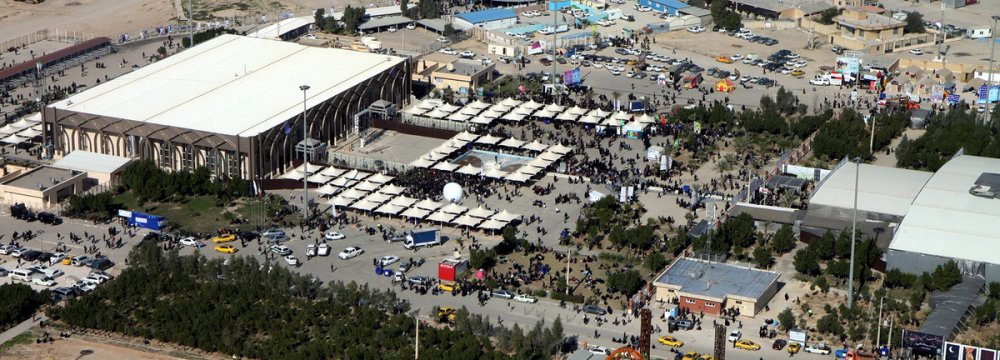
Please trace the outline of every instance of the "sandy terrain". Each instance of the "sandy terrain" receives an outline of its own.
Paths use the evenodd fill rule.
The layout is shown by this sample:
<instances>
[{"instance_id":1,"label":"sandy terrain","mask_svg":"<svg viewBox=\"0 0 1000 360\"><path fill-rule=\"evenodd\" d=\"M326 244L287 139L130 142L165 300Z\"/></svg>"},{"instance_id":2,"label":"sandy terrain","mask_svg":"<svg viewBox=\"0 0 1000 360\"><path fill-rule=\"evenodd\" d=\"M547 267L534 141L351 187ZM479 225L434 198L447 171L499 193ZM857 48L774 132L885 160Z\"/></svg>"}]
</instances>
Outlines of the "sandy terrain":
<instances>
[{"instance_id":1,"label":"sandy terrain","mask_svg":"<svg viewBox=\"0 0 1000 360\"><path fill-rule=\"evenodd\" d=\"M161 24L165 24L176 15L171 0L48 0L39 4L33 4L9 0L0 0L0 34L4 34L4 40L45 29L65 29L71 31L92 33L99 36L142 29Z\"/></svg>"},{"instance_id":2,"label":"sandy terrain","mask_svg":"<svg viewBox=\"0 0 1000 360\"><path fill-rule=\"evenodd\" d=\"M19 345L0 355L0 359L92 359L121 360L132 359L155 360L180 359L175 357L136 350L124 347L111 345L103 343L87 341L75 338L71 338L46 344L25 344Z\"/></svg>"}]
</instances>

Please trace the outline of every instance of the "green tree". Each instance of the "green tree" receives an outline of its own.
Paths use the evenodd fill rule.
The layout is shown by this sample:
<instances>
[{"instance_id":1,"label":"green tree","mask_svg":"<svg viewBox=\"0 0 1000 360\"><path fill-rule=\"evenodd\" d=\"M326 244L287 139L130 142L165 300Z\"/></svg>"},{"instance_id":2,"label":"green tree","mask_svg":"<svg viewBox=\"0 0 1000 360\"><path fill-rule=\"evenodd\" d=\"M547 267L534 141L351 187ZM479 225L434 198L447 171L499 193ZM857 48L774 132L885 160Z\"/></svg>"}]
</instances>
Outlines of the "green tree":
<instances>
[{"instance_id":1,"label":"green tree","mask_svg":"<svg viewBox=\"0 0 1000 360\"><path fill-rule=\"evenodd\" d=\"M821 12L819 17L816 21L822 24L827 25L833 25L835 18L841 14L843 10L837 7L833 7L828 9Z\"/></svg>"},{"instance_id":2,"label":"green tree","mask_svg":"<svg viewBox=\"0 0 1000 360\"><path fill-rule=\"evenodd\" d=\"M352 34L356 33L364 17L366 12L365 8L361 7L353 7L348 5L345 9L343 14L341 20L344 24L344 29L347 33Z\"/></svg>"},{"instance_id":3,"label":"green tree","mask_svg":"<svg viewBox=\"0 0 1000 360\"><path fill-rule=\"evenodd\" d=\"M418 5L419 10L421 18L428 19L439 18L441 9L439 5L436 0L419 0Z\"/></svg>"},{"instance_id":4,"label":"green tree","mask_svg":"<svg viewBox=\"0 0 1000 360\"><path fill-rule=\"evenodd\" d=\"M770 249L765 246L756 246L753 252L753 256L754 262L759 268L766 268L773 264L775 260Z\"/></svg>"},{"instance_id":5,"label":"green tree","mask_svg":"<svg viewBox=\"0 0 1000 360\"><path fill-rule=\"evenodd\" d=\"M913 33L925 33L926 30L923 24L923 14L919 12L914 11L912 12L907 12L906 24L904 28L904 33L908 34Z\"/></svg>"},{"instance_id":6,"label":"green tree","mask_svg":"<svg viewBox=\"0 0 1000 360\"><path fill-rule=\"evenodd\" d=\"M638 291L645 283L638 271L633 270L629 270L610 274L607 279L608 290L612 292L616 292L630 296Z\"/></svg>"},{"instance_id":7,"label":"green tree","mask_svg":"<svg viewBox=\"0 0 1000 360\"><path fill-rule=\"evenodd\" d=\"M787 308L778 314L777 318L779 322L779 325L782 331L785 332L789 331L793 327L795 326L795 317L793 313L791 308Z\"/></svg>"},{"instance_id":8,"label":"green tree","mask_svg":"<svg viewBox=\"0 0 1000 360\"><path fill-rule=\"evenodd\" d=\"M780 254L784 254L794 249L796 244L793 231L790 225L785 224L775 233L771 243L771 245L774 251Z\"/></svg>"},{"instance_id":9,"label":"green tree","mask_svg":"<svg viewBox=\"0 0 1000 360\"><path fill-rule=\"evenodd\" d=\"M835 238L831 231L826 231L823 236L809 244L808 248L812 249L820 259L825 260L833 259L835 255Z\"/></svg>"},{"instance_id":10,"label":"green tree","mask_svg":"<svg viewBox=\"0 0 1000 360\"><path fill-rule=\"evenodd\" d=\"M815 278L814 285L820 289L823 293L827 293L829 291L830 285L827 280L825 276L819 276Z\"/></svg>"},{"instance_id":11,"label":"green tree","mask_svg":"<svg viewBox=\"0 0 1000 360\"><path fill-rule=\"evenodd\" d=\"M47 303L50 296L47 290L39 292L34 291L29 285L9 283L0 285L0 329L7 329L31 317L43 304Z\"/></svg>"},{"instance_id":12,"label":"green tree","mask_svg":"<svg viewBox=\"0 0 1000 360\"><path fill-rule=\"evenodd\" d=\"M805 275L817 275L820 273L819 258L812 249L808 248L799 250L794 257L793 264L796 271Z\"/></svg>"},{"instance_id":13,"label":"green tree","mask_svg":"<svg viewBox=\"0 0 1000 360\"><path fill-rule=\"evenodd\" d=\"M933 280L931 285L934 290L942 291L946 291L952 287L962 282L962 277L961 272L957 265L953 260L949 260L947 263L937 266L931 275Z\"/></svg>"},{"instance_id":14,"label":"green tree","mask_svg":"<svg viewBox=\"0 0 1000 360\"><path fill-rule=\"evenodd\" d=\"M851 158L858 157L867 158L869 154L868 149L868 132L860 114L849 108L842 112L839 120L826 122L820 127L813 143L813 148L815 153L828 159L839 159L846 156Z\"/></svg>"},{"instance_id":15,"label":"green tree","mask_svg":"<svg viewBox=\"0 0 1000 360\"><path fill-rule=\"evenodd\" d=\"M491 269L495 266L496 262L496 254L495 250L491 249L487 250L477 250L473 249L470 254L470 266L475 269Z\"/></svg>"},{"instance_id":16,"label":"green tree","mask_svg":"<svg viewBox=\"0 0 1000 360\"><path fill-rule=\"evenodd\" d=\"M841 324L836 314L828 313L818 320L817 325L817 330L822 333L839 336L844 334L845 330Z\"/></svg>"},{"instance_id":17,"label":"green tree","mask_svg":"<svg viewBox=\"0 0 1000 360\"><path fill-rule=\"evenodd\" d=\"M656 273L660 272L668 263L668 261L664 255L661 252L655 251L650 254L646 256L644 262L647 268Z\"/></svg>"},{"instance_id":18,"label":"green tree","mask_svg":"<svg viewBox=\"0 0 1000 360\"><path fill-rule=\"evenodd\" d=\"M444 28L443 35L449 37L453 36L456 32L455 28L451 25L453 24L447 23Z\"/></svg>"},{"instance_id":19,"label":"green tree","mask_svg":"<svg viewBox=\"0 0 1000 360\"><path fill-rule=\"evenodd\" d=\"M910 274L904 273L897 269L891 269L885 273L884 284L885 288L895 288L902 287L907 288L912 286L916 281L917 276Z\"/></svg>"}]
</instances>

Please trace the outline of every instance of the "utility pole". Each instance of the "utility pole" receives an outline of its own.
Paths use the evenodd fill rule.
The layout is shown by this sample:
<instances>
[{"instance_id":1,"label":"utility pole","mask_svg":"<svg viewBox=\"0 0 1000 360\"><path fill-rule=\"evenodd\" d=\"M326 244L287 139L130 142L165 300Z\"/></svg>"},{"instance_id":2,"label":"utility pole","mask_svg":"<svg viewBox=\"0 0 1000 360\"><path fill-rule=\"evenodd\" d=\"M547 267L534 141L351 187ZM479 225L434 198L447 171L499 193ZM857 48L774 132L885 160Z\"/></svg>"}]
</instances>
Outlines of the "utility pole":
<instances>
[{"instance_id":1,"label":"utility pole","mask_svg":"<svg viewBox=\"0 0 1000 360\"><path fill-rule=\"evenodd\" d=\"M997 20L1000 20L1000 16L994 14L991 18L991 32L990 36L991 48L988 72L988 77L986 83L987 89L986 102L987 112L986 110L985 124L989 124L991 120L991 112L992 114L990 92L992 89L992 84L994 81L994 55L996 40L996 24Z\"/></svg>"},{"instance_id":2,"label":"utility pole","mask_svg":"<svg viewBox=\"0 0 1000 360\"><path fill-rule=\"evenodd\" d=\"M874 138L876 126L876 122L877 116L875 115L871 115L872 122L871 125L870 147L870 151L873 156L874 154Z\"/></svg>"},{"instance_id":3,"label":"utility pole","mask_svg":"<svg viewBox=\"0 0 1000 360\"><path fill-rule=\"evenodd\" d=\"M552 72L551 77L553 97L555 99L557 99L558 93L556 87L556 67L557 63L556 59L557 49L557 30L558 28L557 23L558 9L556 9L555 0L549 3L552 4L553 11L552 46Z\"/></svg>"},{"instance_id":4,"label":"utility pole","mask_svg":"<svg viewBox=\"0 0 1000 360\"><path fill-rule=\"evenodd\" d=\"M416 335L414 347L415 355L414 359L419 359L419 334L420 324L419 320L415 315L414 320L415 318L416 328Z\"/></svg>"},{"instance_id":5,"label":"utility pole","mask_svg":"<svg viewBox=\"0 0 1000 360\"><path fill-rule=\"evenodd\" d=\"M570 272L571 274L570 265L570 259L572 248L571 246L567 248L567 252L566 273L566 295L570 295Z\"/></svg>"},{"instance_id":6,"label":"utility pole","mask_svg":"<svg viewBox=\"0 0 1000 360\"><path fill-rule=\"evenodd\" d=\"M193 37L194 33L193 20L193 4L192 0L189 0L189 14L188 23L189 39L189 43L192 48L194 45L194 41Z\"/></svg>"},{"instance_id":7,"label":"utility pole","mask_svg":"<svg viewBox=\"0 0 1000 360\"><path fill-rule=\"evenodd\" d=\"M303 102L302 131L303 137L302 141L303 147L303 209L303 225L308 219L309 204L308 195L308 179L309 173L308 166L309 160L307 144L308 135L307 120L307 108L306 101L307 97L306 93L311 87L307 85L302 85L298 88L303 92ZM303 239L305 238L304 233L305 226L303 226Z\"/></svg>"},{"instance_id":8,"label":"utility pole","mask_svg":"<svg viewBox=\"0 0 1000 360\"><path fill-rule=\"evenodd\" d=\"M877 337L875 345L876 348L880 346L880 341L882 322L882 311L883 307L884 295L881 299L880 297L879 313L877 325Z\"/></svg>"},{"instance_id":9,"label":"utility pole","mask_svg":"<svg viewBox=\"0 0 1000 360\"><path fill-rule=\"evenodd\" d=\"M939 28L943 35L943 39L941 45L938 50L939 50L939 55L941 59L943 65L946 64L946 55L945 55L947 47L946 43L947 39L947 31L944 30L945 20L945 4L942 0L940 9L941 11L941 25Z\"/></svg>"},{"instance_id":10,"label":"utility pole","mask_svg":"<svg viewBox=\"0 0 1000 360\"><path fill-rule=\"evenodd\" d=\"M854 203L851 232L851 252L850 261L847 308L851 309L853 305L854 268L855 266L855 246L857 230L857 216L858 208L857 204L858 200L858 191L860 167L860 158L855 158L856 172L855 180Z\"/></svg>"}]
</instances>

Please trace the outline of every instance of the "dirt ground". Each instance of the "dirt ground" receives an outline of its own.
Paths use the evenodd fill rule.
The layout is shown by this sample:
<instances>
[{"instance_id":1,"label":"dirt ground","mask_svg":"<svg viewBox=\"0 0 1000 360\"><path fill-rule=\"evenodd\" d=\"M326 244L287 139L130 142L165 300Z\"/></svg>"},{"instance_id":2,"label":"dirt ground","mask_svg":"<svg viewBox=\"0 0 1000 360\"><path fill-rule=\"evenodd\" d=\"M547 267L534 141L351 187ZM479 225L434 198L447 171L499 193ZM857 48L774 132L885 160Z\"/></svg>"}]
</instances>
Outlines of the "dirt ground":
<instances>
[{"instance_id":1,"label":"dirt ground","mask_svg":"<svg viewBox=\"0 0 1000 360\"><path fill-rule=\"evenodd\" d=\"M87 341L79 338L71 338L69 339L62 339L46 344L26 344L18 345L0 355L0 359L81 359L124 360L129 359L160 360L189 358L187 357L176 357L137 350L125 347L98 342Z\"/></svg>"},{"instance_id":2,"label":"dirt ground","mask_svg":"<svg viewBox=\"0 0 1000 360\"><path fill-rule=\"evenodd\" d=\"M5 40L45 29L56 29L89 33L99 36L148 28L152 26L166 24L170 19L175 17L175 11L171 0L48 0L38 4L34 4L11 0L0 0L0 32Z\"/></svg>"}]
</instances>

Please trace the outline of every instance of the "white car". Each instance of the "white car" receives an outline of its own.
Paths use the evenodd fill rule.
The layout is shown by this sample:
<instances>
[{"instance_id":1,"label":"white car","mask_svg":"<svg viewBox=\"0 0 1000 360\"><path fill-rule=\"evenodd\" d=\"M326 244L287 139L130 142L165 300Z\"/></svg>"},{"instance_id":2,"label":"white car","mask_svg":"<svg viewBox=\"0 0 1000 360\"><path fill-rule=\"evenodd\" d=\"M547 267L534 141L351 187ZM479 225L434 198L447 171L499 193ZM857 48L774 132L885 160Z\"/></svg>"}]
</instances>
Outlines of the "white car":
<instances>
[{"instance_id":1,"label":"white car","mask_svg":"<svg viewBox=\"0 0 1000 360\"><path fill-rule=\"evenodd\" d=\"M634 9L640 12L645 12L652 11L652 8L642 5L635 4Z\"/></svg>"},{"instance_id":2,"label":"white car","mask_svg":"<svg viewBox=\"0 0 1000 360\"><path fill-rule=\"evenodd\" d=\"M317 39L317 37L313 34L308 34L304 36L306 39Z\"/></svg>"},{"instance_id":3,"label":"white car","mask_svg":"<svg viewBox=\"0 0 1000 360\"><path fill-rule=\"evenodd\" d=\"M47 267L42 267L37 269L38 272L44 275L48 278L53 278L51 279L57 278L65 274L64 273L64 272L58 269L54 269Z\"/></svg>"},{"instance_id":4,"label":"white car","mask_svg":"<svg viewBox=\"0 0 1000 360\"><path fill-rule=\"evenodd\" d=\"M364 252L362 248L358 247L349 247L337 255L341 260L345 260L356 257L360 255Z\"/></svg>"},{"instance_id":5,"label":"white car","mask_svg":"<svg viewBox=\"0 0 1000 360\"><path fill-rule=\"evenodd\" d=\"M800 55L795 53L792 53L785 56L785 57L789 59L796 59L800 58Z\"/></svg>"},{"instance_id":6,"label":"white car","mask_svg":"<svg viewBox=\"0 0 1000 360\"><path fill-rule=\"evenodd\" d=\"M326 244L314 245L316 244L308 244L306 251L307 256L328 256L331 250L330 246Z\"/></svg>"},{"instance_id":7,"label":"white car","mask_svg":"<svg viewBox=\"0 0 1000 360\"><path fill-rule=\"evenodd\" d=\"M38 285L46 287L51 287L56 285L56 282L50 278L46 277L36 277L32 279L32 283Z\"/></svg>"},{"instance_id":8,"label":"white car","mask_svg":"<svg viewBox=\"0 0 1000 360\"><path fill-rule=\"evenodd\" d=\"M727 338L728 342L735 342L739 340L742 336L741 332L738 330L732 330L729 334Z\"/></svg>"},{"instance_id":9,"label":"white car","mask_svg":"<svg viewBox=\"0 0 1000 360\"><path fill-rule=\"evenodd\" d=\"M529 295L523 294L518 294L520 295L516 295L513 299L518 302L529 303L535 303L538 301L537 298L535 298Z\"/></svg>"},{"instance_id":10,"label":"white car","mask_svg":"<svg viewBox=\"0 0 1000 360\"><path fill-rule=\"evenodd\" d=\"M831 348L823 343L813 344L805 347L804 351L810 353L825 355L829 355L831 352Z\"/></svg>"},{"instance_id":11,"label":"white car","mask_svg":"<svg viewBox=\"0 0 1000 360\"><path fill-rule=\"evenodd\" d=\"M621 75L621 71L620 71L616 68L612 68L610 67L608 68L611 74L615 76Z\"/></svg>"},{"instance_id":12,"label":"white car","mask_svg":"<svg viewBox=\"0 0 1000 360\"><path fill-rule=\"evenodd\" d=\"M18 248L10 251L10 255L14 257L19 257L26 252L30 250L26 248Z\"/></svg>"},{"instance_id":13,"label":"white car","mask_svg":"<svg viewBox=\"0 0 1000 360\"><path fill-rule=\"evenodd\" d=\"M605 347L601 346L594 346L590 348L589 347L588 351L593 354L600 355L610 355L611 353L609 349Z\"/></svg>"},{"instance_id":14,"label":"white car","mask_svg":"<svg viewBox=\"0 0 1000 360\"><path fill-rule=\"evenodd\" d=\"M629 71L626 73L626 77L631 78L635 77L636 73L633 71Z\"/></svg>"},{"instance_id":15,"label":"white car","mask_svg":"<svg viewBox=\"0 0 1000 360\"><path fill-rule=\"evenodd\" d=\"M109 274L105 272L97 270L94 270L89 273L88 277L96 278L102 280L102 284L103 283L114 278Z\"/></svg>"},{"instance_id":16,"label":"white car","mask_svg":"<svg viewBox=\"0 0 1000 360\"><path fill-rule=\"evenodd\" d=\"M54 265L60 262L68 256L64 253L54 253L51 257L49 261L50 265Z\"/></svg>"},{"instance_id":17,"label":"white car","mask_svg":"<svg viewBox=\"0 0 1000 360\"><path fill-rule=\"evenodd\" d=\"M388 28L388 31L391 32L396 32L397 30L398 29L394 26L392 26Z\"/></svg>"},{"instance_id":18,"label":"white car","mask_svg":"<svg viewBox=\"0 0 1000 360\"><path fill-rule=\"evenodd\" d=\"M594 68L598 69L602 69L604 66L604 65L598 62L594 62L593 65Z\"/></svg>"},{"instance_id":19,"label":"white car","mask_svg":"<svg viewBox=\"0 0 1000 360\"><path fill-rule=\"evenodd\" d=\"M611 21L606 19L602 19L597 21L597 24L600 25L604 27L608 27L613 25L614 23Z\"/></svg>"},{"instance_id":20,"label":"white car","mask_svg":"<svg viewBox=\"0 0 1000 360\"><path fill-rule=\"evenodd\" d=\"M706 31L706 30L704 27L700 26L691 26L693 27L688 27L687 30L688 31L692 33L700 33Z\"/></svg>"},{"instance_id":21,"label":"white car","mask_svg":"<svg viewBox=\"0 0 1000 360\"><path fill-rule=\"evenodd\" d=\"M285 246L281 245L271 245L270 250L274 253L283 256L290 255L292 252L292 250Z\"/></svg>"},{"instance_id":22,"label":"white car","mask_svg":"<svg viewBox=\"0 0 1000 360\"><path fill-rule=\"evenodd\" d=\"M550 35L554 33L554 30L549 28L545 28L538 30L538 33L542 35Z\"/></svg>"},{"instance_id":23,"label":"white car","mask_svg":"<svg viewBox=\"0 0 1000 360\"><path fill-rule=\"evenodd\" d=\"M335 231L329 230L331 231L327 231L324 235L324 238L328 240L337 240L344 239L346 236L343 234Z\"/></svg>"},{"instance_id":24,"label":"white car","mask_svg":"<svg viewBox=\"0 0 1000 360\"><path fill-rule=\"evenodd\" d=\"M440 50L439 51L439 52L450 55L457 55L458 53L458 52L450 48L444 48Z\"/></svg>"},{"instance_id":25,"label":"white car","mask_svg":"<svg viewBox=\"0 0 1000 360\"><path fill-rule=\"evenodd\" d=\"M917 55L921 55L923 54L923 50L921 49L910 49L909 52L910 54Z\"/></svg>"},{"instance_id":26,"label":"white car","mask_svg":"<svg viewBox=\"0 0 1000 360\"><path fill-rule=\"evenodd\" d=\"M740 54L734 54L729 58L735 62L736 61L741 61L743 58L744 57Z\"/></svg>"},{"instance_id":27,"label":"white car","mask_svg":"<svg viewBox=\"0 0 1000 360\"><path fill-rule=\"evenodd\" d=\"M96 290L96 285L91 283L86 283L81 281L75 284L75 286L76 286L80 289L86 293L92 292L92 291Z\"/></svg>"},{"instance_id":28,"label":"white car","mask_svg":"<svg viewBox=\"0 0 1000 360\"><path fill-rule=\"evenodd\" d=\"M204 244L193 237L188 237L184 238L179 241L180 245L185 246L197 247L201 247L205 246Z\"/></svg>"},{"instance_id":29,"label":"white car","mask_svg":"<svg viewBox=\"0 0 1000 360\"><path fill-rule=\"evenodd\" d=\"M814 78L808 82L812 85L821 86L825 86L829 85L829 80L824 78Z\"/></svg>"},{"instance_id":30,"label":"white car","mask_svg":"<svg viewBox=\"0 0 1000 360\"><path fill-rule=\"evenodd\" d=\"M291 266L295 266L299 264L299 260L293 255L288 255L284 257L285 262L289 265Z\"/></svg>"},{"instance_id":31,"label":"white car","mask_svg":"<svg viewBox=\"0 0 1000 360\"><path fill-rule=\"evenodd\" d=\"M460 58L461 57L464 58L471 59L475 57L475 53L471 51L466 50L458 54Z\"/></svg>"},{"instance_id":32,"label":"white car","mask_svg":"<svg viewBox=\"0 0 1000 360\"><path fill-rule=\"evenodd\" d=\"M451 41L446 37L441 36L443 37L437 37L437 41L443 43L448 43Z\"/></svg>"},{"instance_id":33,"label":"white car","mask_svg":"<svg viewBox=\"0 0 1000 360\"><path fill-rule=\"evenodd\" d=\"M399 257L395 256L385 256L380 260L380 264L383 266L387 266L395 263L399 261L400 259Z\"/></svg>"}]
</instances>

